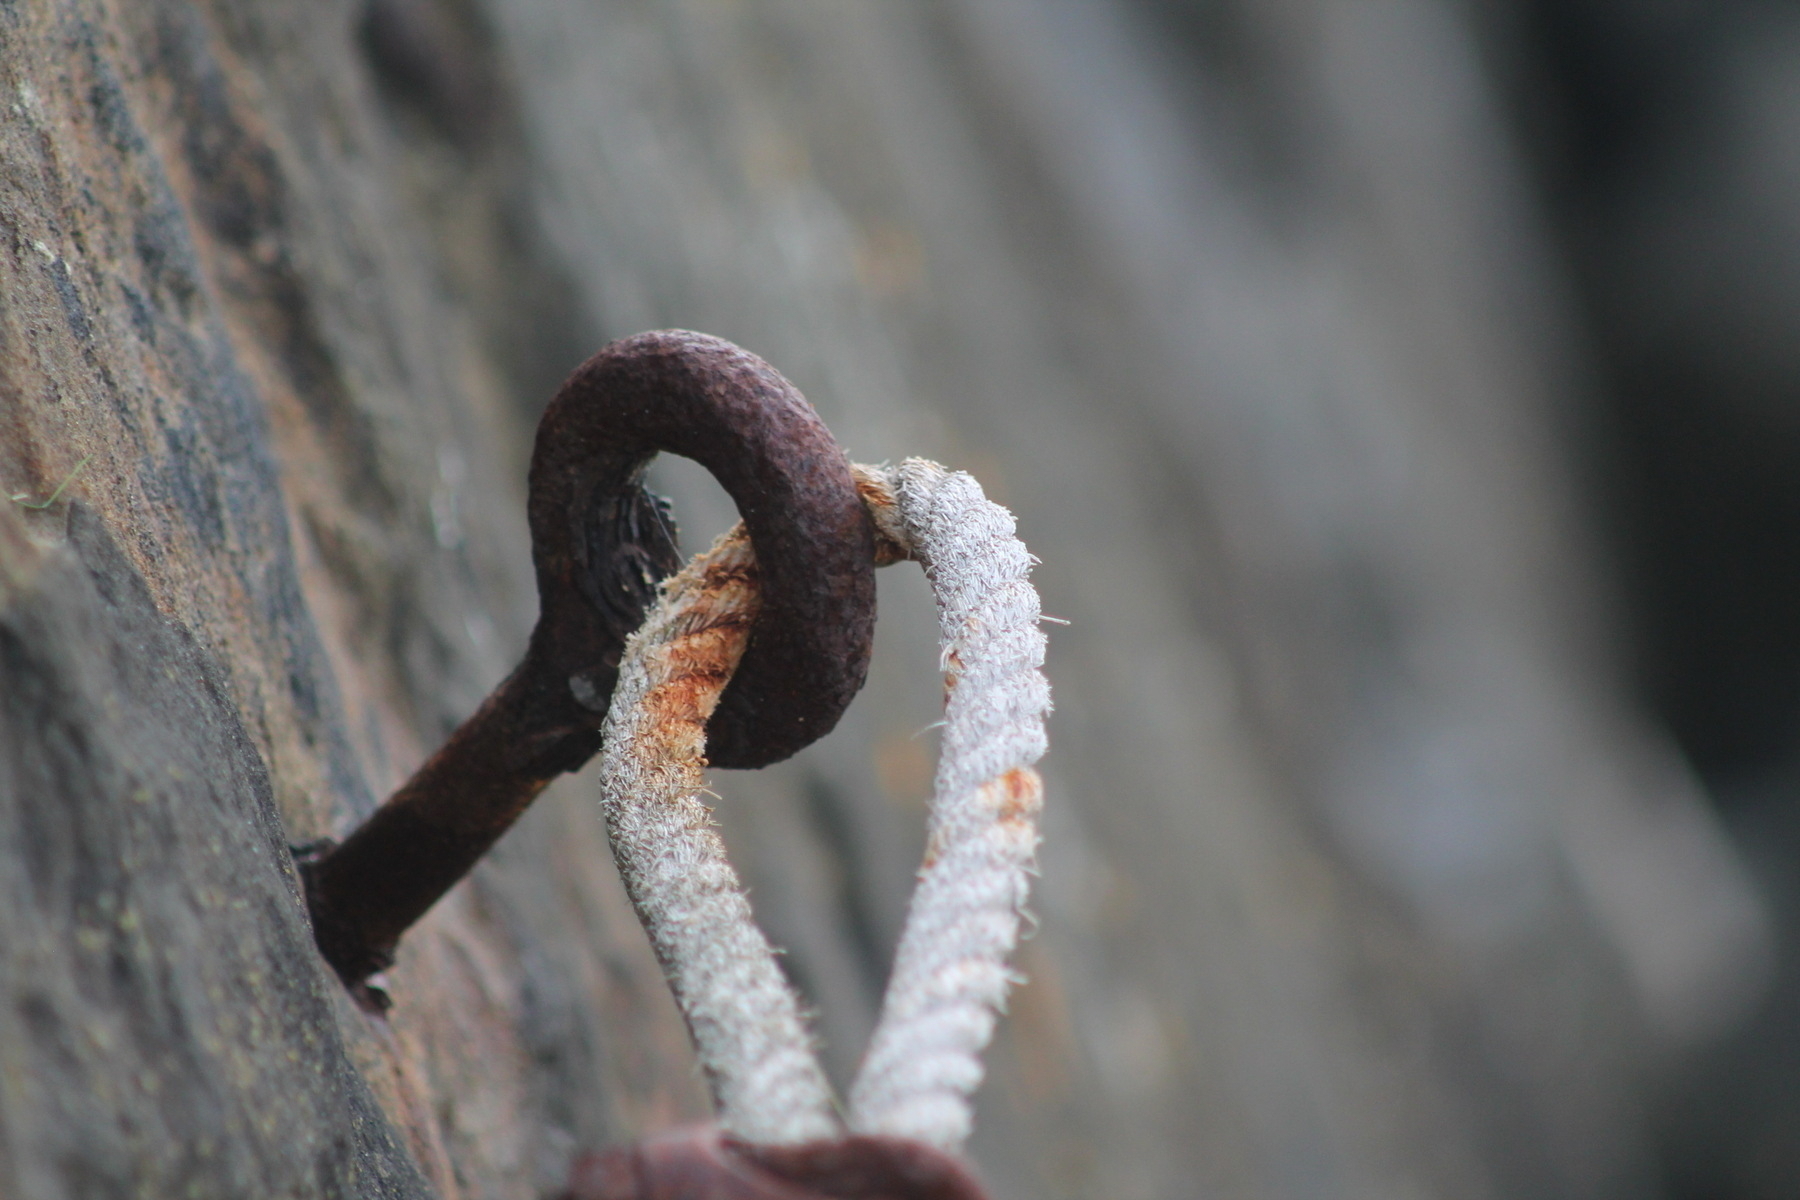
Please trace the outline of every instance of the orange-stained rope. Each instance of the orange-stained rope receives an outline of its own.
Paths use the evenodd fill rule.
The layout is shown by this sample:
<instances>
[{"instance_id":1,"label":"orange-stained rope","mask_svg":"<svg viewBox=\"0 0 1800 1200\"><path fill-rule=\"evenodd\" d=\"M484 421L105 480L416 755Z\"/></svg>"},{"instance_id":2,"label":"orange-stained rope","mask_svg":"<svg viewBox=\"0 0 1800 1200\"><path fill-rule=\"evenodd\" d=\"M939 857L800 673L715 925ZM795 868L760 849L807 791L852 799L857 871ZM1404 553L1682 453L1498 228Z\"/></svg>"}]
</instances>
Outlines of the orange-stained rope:
<instances>
[{"instance_id":1,"label":"orange-stained rope","mask_svg":"<svg viewBox=\"0 0 1800 1200\"><path fill-rule=\"evenodd\" d=\"M947 697L927 853L906 921L878 1026L851 1091L848 1121L851 1131L907 1137L949 1150L959 1149L971 1128L970 1096L983 1077L980 1059L1013 978L1005 963L1018 938L1035 848L1043 785L1032 766L1045 750L1044 720L1050 705L1037 594L1027 579L1033 560L1014 534L1014 520L967 475L913 458L895 467L856 467L858 484L878 528L883 562L913 557L923 565L938 601ZM783 1146L842 1135L843 1125L793 994L751 912L702 797L705 723L744 648L757 603L755 560L740 526L664 584L658 604L628 643L604 731L601 771L602 803L619 868L692 1032L725 1131L747 1142Z\"/></svg>"}]
</instances>

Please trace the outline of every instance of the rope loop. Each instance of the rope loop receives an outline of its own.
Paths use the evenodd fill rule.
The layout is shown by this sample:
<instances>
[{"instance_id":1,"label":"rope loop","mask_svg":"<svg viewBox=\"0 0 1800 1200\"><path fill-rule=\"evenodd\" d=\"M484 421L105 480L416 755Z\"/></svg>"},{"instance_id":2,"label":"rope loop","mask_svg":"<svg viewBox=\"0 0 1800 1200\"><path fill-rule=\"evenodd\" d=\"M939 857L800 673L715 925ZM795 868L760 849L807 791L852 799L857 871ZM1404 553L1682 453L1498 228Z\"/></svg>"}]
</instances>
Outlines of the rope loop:
<instances>
[{"instance_id":1,"label":"rope loop","mask_svg":"<svg viewBox=\"0 0 1800 1200\"><path fill-rule=\"evenodd\" d=\"M894 466L853 467L857 488L875 525L877 563L911 559L922 564L937 600L947 704L924 858L876 1028L843 1116L817 1057L799 1003L755 921L705 802L706 726L742 655L759 606L758 565L741 525L664 583L646 621L628 640L605 725L600 763L602 804L616 861L694 1038L725 1137L777 1162L786 1148L849 1141L921 1146L921 1153L956 1154L969 1136L972 1094L984 1076L980 1059L1015 978L1006 963L1018 940L1037 843L1043 783L1032 765L1045 753L1050 691L1041 669L1046 649L1037 594L1027 578L1034 561L1016 535L1012 514L988 500L974 478L918 458Z\"/></svg>"}]
</instances>

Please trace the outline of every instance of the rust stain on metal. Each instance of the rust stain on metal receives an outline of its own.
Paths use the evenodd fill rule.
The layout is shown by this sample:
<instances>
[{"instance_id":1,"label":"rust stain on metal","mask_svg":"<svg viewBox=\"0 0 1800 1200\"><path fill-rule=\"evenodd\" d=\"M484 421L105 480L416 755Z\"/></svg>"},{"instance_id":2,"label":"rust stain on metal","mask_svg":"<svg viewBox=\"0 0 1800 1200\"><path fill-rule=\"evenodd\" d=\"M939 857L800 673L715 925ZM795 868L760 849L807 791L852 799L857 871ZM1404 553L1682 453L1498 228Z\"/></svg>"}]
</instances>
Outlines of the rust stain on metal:
<instances>
[{"instance_id":1,"label":"rust stain on metal","mask_svg":"<svg viewBox=\"0 0 1800 1200\"><path fill-rule=\"evenodd\" d=\"M557 1200L796 1200L986 1200L986 1193L964 1163L940 1150L908 1139L859 1135L787 1147L750 1146L723 1136L714 1126L676 1130L629 1147L583 1157L574 1167L569 1188Z\"/></svg>"},{"instance_id":2,"label":"rust stain on metal","mask_svg":"<svg viewBox=\"0 0 1800 1200\"><path fill-rule=\"evenodd\" d=\"M531 472L530 519L541 594L569 598L624 585L590 557L606 500L636 488L644 468L657 450L684 455L708 468L735 502L755 550L764 603L742 661L709 724L708 745L714 766L757 767L785 759L833 728L866 676L874 619L874 531L840 447L792 385L759 358L718 339L683 331L660 331L621 340L591 359L574 373L545 413ZM640 620L647 594L611 623L607 630L621 641Z\"/></svg>"},{"instance_id":3,"label":"rust stain on metal","mask_svg":"<svg viewBox=\"0 0 1800 1200\"><path fill-rule=\"evenodd\" d=\"M763 360L723 340L680 330L642 334L610 344L576 370L553 399L540 424L531 468L528 510L541 611L523 662L404 786L341 844L322 841L297 852L320 950L365 1003L378 1009L386 1001L362 983L390 963L400 936L475 864L557 774L580 768L596 751L624 640L638 626L660 580L679 565L666 508L640 486L645 467L659 450L688 456L710 469L737 504L754 554L761 598L736 668L706 717L709 758L718 767L757 767L786 758L832 729L866 678L874 622L876 537L845 455L799 392Z\"/></svg>"}]
</instances>

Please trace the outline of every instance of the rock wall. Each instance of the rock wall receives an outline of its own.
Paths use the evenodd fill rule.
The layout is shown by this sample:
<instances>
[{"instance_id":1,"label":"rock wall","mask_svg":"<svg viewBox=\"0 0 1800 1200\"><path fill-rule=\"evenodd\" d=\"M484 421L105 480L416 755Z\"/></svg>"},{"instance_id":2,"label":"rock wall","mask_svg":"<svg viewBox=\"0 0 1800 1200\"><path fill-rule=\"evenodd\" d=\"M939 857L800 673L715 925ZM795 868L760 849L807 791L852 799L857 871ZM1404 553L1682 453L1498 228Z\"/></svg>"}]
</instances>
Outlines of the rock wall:
<instances>
[{"instance_id":1,"label":"rock wall","mask_svg":"<svg viewBox=\"0 0 1800 1200\"><path fill-rule=\"evenodd\" d=\"M574 1154L704 1113L682 1030L611 868L588 780L562 782L403 946L387 1020L356 1010L312 952L286 846L347 828L412 769L513 663L534 614L521 482L533 419L564 371L610 336L666 325L705 329L754 349L795 379L858 459L923 453L975 472L1039 555L1057 693L1037 934L983 1094L973 1155L998 1197L1654 1195L1639 1084L1751 995L1766 946L1761 912L1674 758L1619 700L1608 604L1561 447L1579 351L1563 335L1563 298L1460 7L1431 0L1305 0L1207 7L1078 0L847 4L837 0L370 0L366 3L30 0L0 6L0 485L32 502L0 506L1 811L0 1173L19 1196L546 1195ZM871 686L837 733L782 768L718 775L721 821L841 1079L856 1064L917 858L939 682L923 583L890 571ZM696 545L728 519L720 494L676 463L661 474Z\"/></svg>"}]
</instances>

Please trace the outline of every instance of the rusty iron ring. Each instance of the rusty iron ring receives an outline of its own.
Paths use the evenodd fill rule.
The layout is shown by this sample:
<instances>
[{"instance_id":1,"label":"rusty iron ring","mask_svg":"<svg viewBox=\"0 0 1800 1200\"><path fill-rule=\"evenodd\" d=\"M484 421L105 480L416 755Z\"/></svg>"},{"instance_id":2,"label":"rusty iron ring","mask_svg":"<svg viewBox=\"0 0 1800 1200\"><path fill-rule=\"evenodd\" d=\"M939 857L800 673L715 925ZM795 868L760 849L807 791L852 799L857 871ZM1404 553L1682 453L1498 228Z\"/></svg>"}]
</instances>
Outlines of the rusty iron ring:
<instances>
[{"instance_id":1,"label":"rusty iron ring","mask_svg":"<svg viewBox=\"0 0 1800 1200\"><path fill-rule=\"evenodd\" d=\"M579 368L552 402L540 427L531 475L530 515L540 594L572 601L578 591L614 616L609 630L621 640L642 620L643 604L606 564L619 559L617 543L605 537L607 520L659 449L688 457L707 467L736 503L755 551L763 601L745 653L707 727L707 757L715 767L751 768L783 760L829 731L865 681L874 624L874 532L842 450L799 391L763 360L721 339L684 331L660 331L616 341ZM621 610L595 591L609 583L632 595ZM538 627L555 638L563 623L544 619Z\"/></svg>"},{"instance_id":2,"label":"rusty iron ring","mask_svg":"<svg viewBox=\"0 0 1800 1200\"><path fill-rule=\"evenodd\" d=\"M572 373L540 421L531 469L528 508L541 612L522 663L418 771L341 844L326 839L295 851L317 940L324 957L369 1007L385 1008L386 998L365 981L391 963L400 936L473 866L557 774L578 769L596 752L623 645L678 559L665 505L641 487L644 470L659 450L690 457L710 469L738 506L757 556L763 602L742 660L708 726L708 758L717 767L756 767L785 759L832 729L866 678L874 621L874 533L842 450L796 388L761 359L724 340L684 330L643 333L611 343Z\"/></svg>"}]
</instances>

